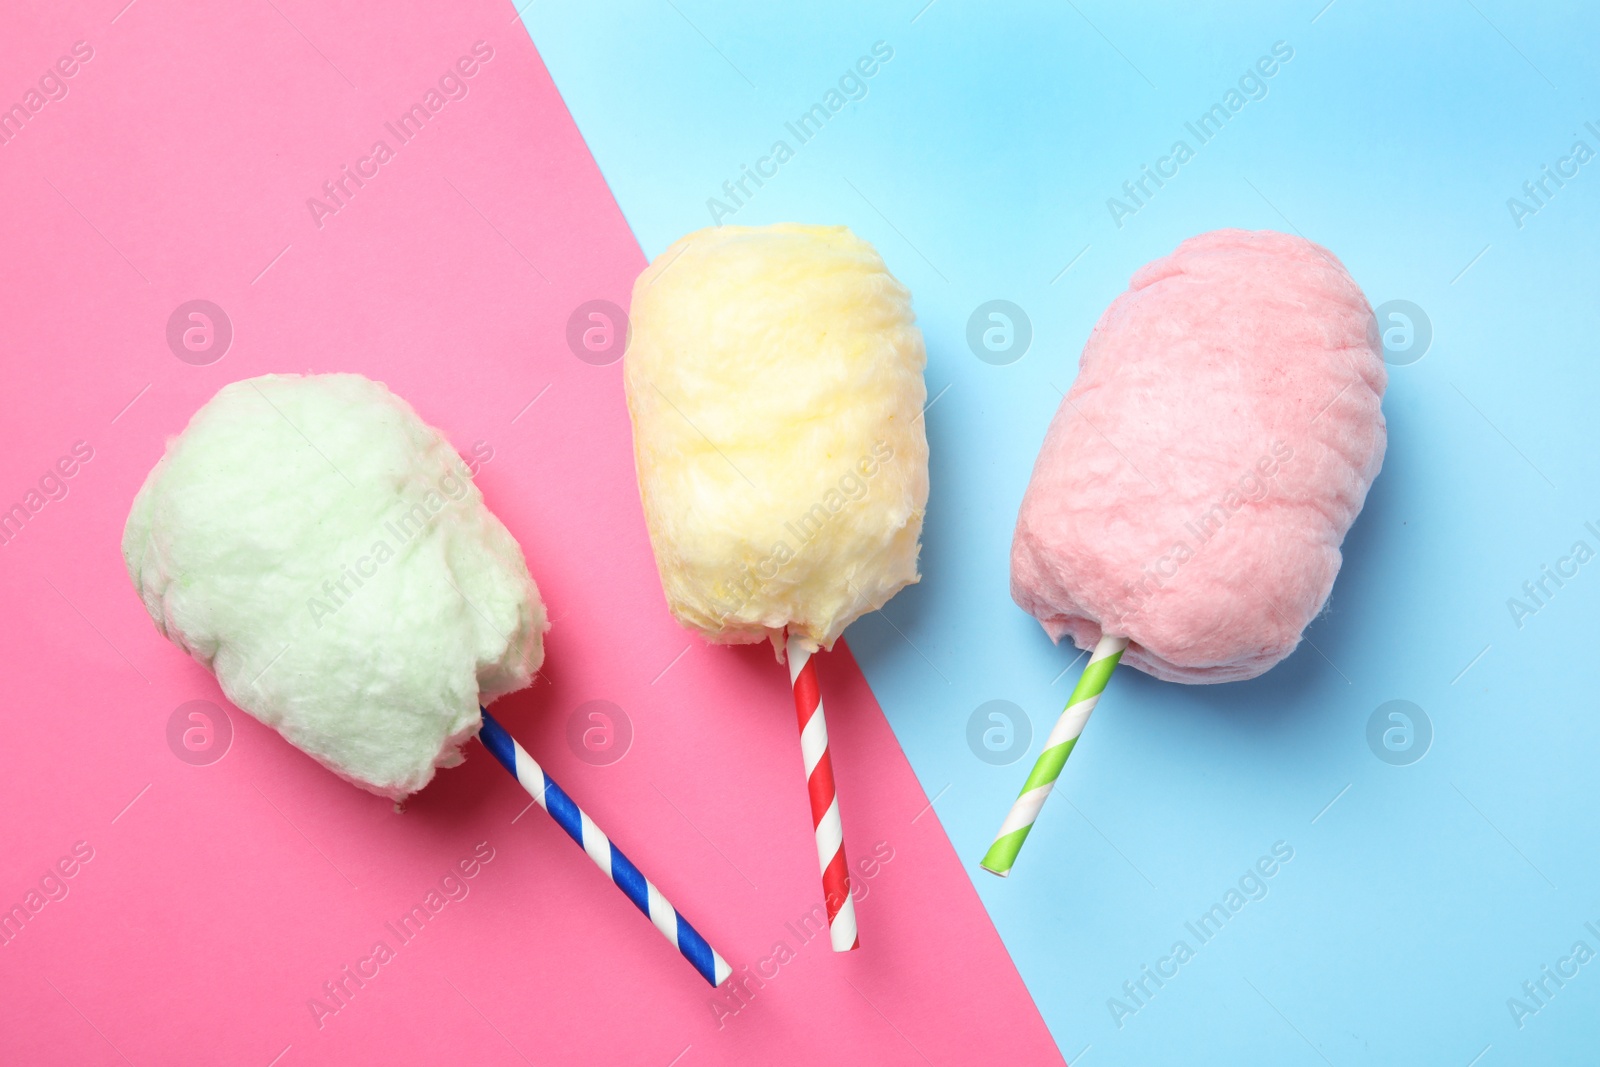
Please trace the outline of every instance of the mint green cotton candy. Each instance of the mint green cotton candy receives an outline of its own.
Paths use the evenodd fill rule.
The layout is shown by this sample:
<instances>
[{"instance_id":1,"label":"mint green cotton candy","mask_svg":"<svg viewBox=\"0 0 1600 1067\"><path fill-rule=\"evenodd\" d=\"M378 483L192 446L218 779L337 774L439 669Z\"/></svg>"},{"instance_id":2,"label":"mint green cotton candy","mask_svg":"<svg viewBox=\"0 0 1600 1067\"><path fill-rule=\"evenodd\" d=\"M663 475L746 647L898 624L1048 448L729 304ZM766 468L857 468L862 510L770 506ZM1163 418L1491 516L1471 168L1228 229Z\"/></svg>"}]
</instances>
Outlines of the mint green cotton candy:
<instances>
[{"instance_id":1,"label":"mint green cotton candy","mask_svg":"<svg viewBox=\"0 0 1600 1067\"><path fill-rule=\"evenodd\" d=\"M528 685L542 662L547 615L517 542L486 506L463 461L443 436L384 386L355 374L268 376L231 383L198 411L150 473L132 506L121 545L129 576L160 631L216 674L226 697L333 771L375 793L399 800L430 782L436 768L461 763L460 746L480 728L479 704Z\"/></svg>"}]
</instances>

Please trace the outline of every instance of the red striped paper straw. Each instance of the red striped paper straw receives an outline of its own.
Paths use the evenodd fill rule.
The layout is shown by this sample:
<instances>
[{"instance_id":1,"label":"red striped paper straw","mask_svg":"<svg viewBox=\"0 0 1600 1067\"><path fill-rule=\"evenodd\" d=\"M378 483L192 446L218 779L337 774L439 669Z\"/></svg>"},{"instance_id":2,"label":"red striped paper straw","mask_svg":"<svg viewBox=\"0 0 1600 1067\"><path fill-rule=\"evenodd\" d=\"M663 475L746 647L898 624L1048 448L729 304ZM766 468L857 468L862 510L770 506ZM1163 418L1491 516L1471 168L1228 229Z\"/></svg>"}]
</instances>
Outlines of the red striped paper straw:
<instances>
[{"instance_id":1,"label":"red striped paper straw","mask_svg":"<svg viewBox=\"0 0 1600 1067\"><path fill-rule=\"evenodd\" d=\"M842 826L829 749L824 711L811 652L792 634L787 639L787 654L800 734L832 947L836 951L850 951L860 946L844 846Z\"/></svg>"}]
</instances>

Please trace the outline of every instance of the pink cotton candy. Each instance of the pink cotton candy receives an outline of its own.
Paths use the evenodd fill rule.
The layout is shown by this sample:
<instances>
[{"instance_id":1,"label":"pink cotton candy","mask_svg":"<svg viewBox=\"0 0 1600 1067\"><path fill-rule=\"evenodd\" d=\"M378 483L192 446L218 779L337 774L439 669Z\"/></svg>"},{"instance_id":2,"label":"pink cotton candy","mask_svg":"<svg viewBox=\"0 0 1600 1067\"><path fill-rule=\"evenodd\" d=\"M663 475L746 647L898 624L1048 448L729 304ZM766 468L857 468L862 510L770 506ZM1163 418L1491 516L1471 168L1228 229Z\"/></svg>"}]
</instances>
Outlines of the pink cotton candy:
<instances>
[{"instance_id":1,"label":"pink cotton candy","mask_svg":"<svg viewBox=\"0 0 1600 1067\"><path fill-rule=\"evenodd\" d=\"M1077 379L1050 426L1020 510L1012 550L1012 596L1057 640L1068 634L1080 648L1091 648L1104 631L1130 638L1122 662L1164 680L1205 683L1252 679L1288 656L1327 599L1341 563L1340 546L1381 465L1387 437L1380 402L1387 380L1373 313L1358 286L1331 253L1308 241L1278 233L1224 230L1191 238L1169 256L1143 267L1100 319L1082 353Z\"/></svg>"}]
</instances>

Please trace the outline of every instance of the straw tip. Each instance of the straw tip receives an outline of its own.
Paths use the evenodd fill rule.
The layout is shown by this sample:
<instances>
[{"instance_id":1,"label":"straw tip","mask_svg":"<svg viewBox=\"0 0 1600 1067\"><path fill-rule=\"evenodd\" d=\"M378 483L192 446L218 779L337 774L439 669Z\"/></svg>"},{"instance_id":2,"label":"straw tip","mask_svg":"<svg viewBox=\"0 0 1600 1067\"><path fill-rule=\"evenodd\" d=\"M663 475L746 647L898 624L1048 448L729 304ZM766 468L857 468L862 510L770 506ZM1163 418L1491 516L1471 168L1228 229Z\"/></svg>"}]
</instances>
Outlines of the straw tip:
<instances>
[{"instance_id":1,"label":"straw tip","mask_svg":"<svg viewBox=\"0 0 1600 1067\"><path fill-rule=\"evenodd\" d=\"M990 866L986 863L980 863L980 867L986 871L999 877L1004 878L1009 877L1010 871L1010 867L1002 869Z\"/></svg>"}]
</instances>

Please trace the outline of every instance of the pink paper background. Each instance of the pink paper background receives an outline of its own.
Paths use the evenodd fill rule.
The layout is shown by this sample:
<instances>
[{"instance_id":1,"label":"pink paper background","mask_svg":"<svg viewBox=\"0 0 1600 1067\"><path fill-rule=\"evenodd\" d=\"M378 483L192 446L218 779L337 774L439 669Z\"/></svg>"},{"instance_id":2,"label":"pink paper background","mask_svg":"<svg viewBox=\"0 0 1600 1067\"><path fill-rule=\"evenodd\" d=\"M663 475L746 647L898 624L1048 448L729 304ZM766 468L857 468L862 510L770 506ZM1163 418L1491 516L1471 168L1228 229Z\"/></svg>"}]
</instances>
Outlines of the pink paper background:
<instances>
[{"instance_id":1,"label":"pink paper background","mask_svg":"<svg viewBox=\"0 0 1600 1067\"><path fill-rule=\"evenodd\" d=\"M95 854L0 952L0 1062L9 1063L603 1063L1060 1063L1060 1057L848 651L821 661L851 863L892 850L858 902L863 949L844 957L787 929L821 900L787 676L766 649L710 649L671 622L660 596L637 502L618 365L590 367L566 348L566 318L584 300L626 301L643 258L514 11L504 2L363 4L260 0L224 5L114 1L11 10L0 47L0 104L18 98L81 39L95 54L0 152L4 388L0 403L0 508L11 506L79 439L95 454L0 552L5 603L6 742L0 754L0 908L22 902L48 868L83 840ZM186 700L224 702L212 678L159 637L130 589L117 549L126 506L169 435L224 382L271 371L357 371L387 382L465 451L481 439L494 450L478 484L524 548L556 622L542 679L495 712L739 969L786 941L797 953L719 1028L713 993L548 820L526 798L477 744L397 817L387 803L342 783L237 710L231 750L210 767L181 763L166 744L168 716ZM388 134L383 129L479 39L496 54L428 126L319 231L304 201ZM496 855L469 886L319 1029L306 1002L377 941L454 863L487 839ZM220 303L236 331L231 351L210 367L180 363L165 344L169 313L196 296ZM581 763L566 742L571 710L596 697L622 706L636 730L631 751L610 767Z\"/></svg>"}]
</instances>

